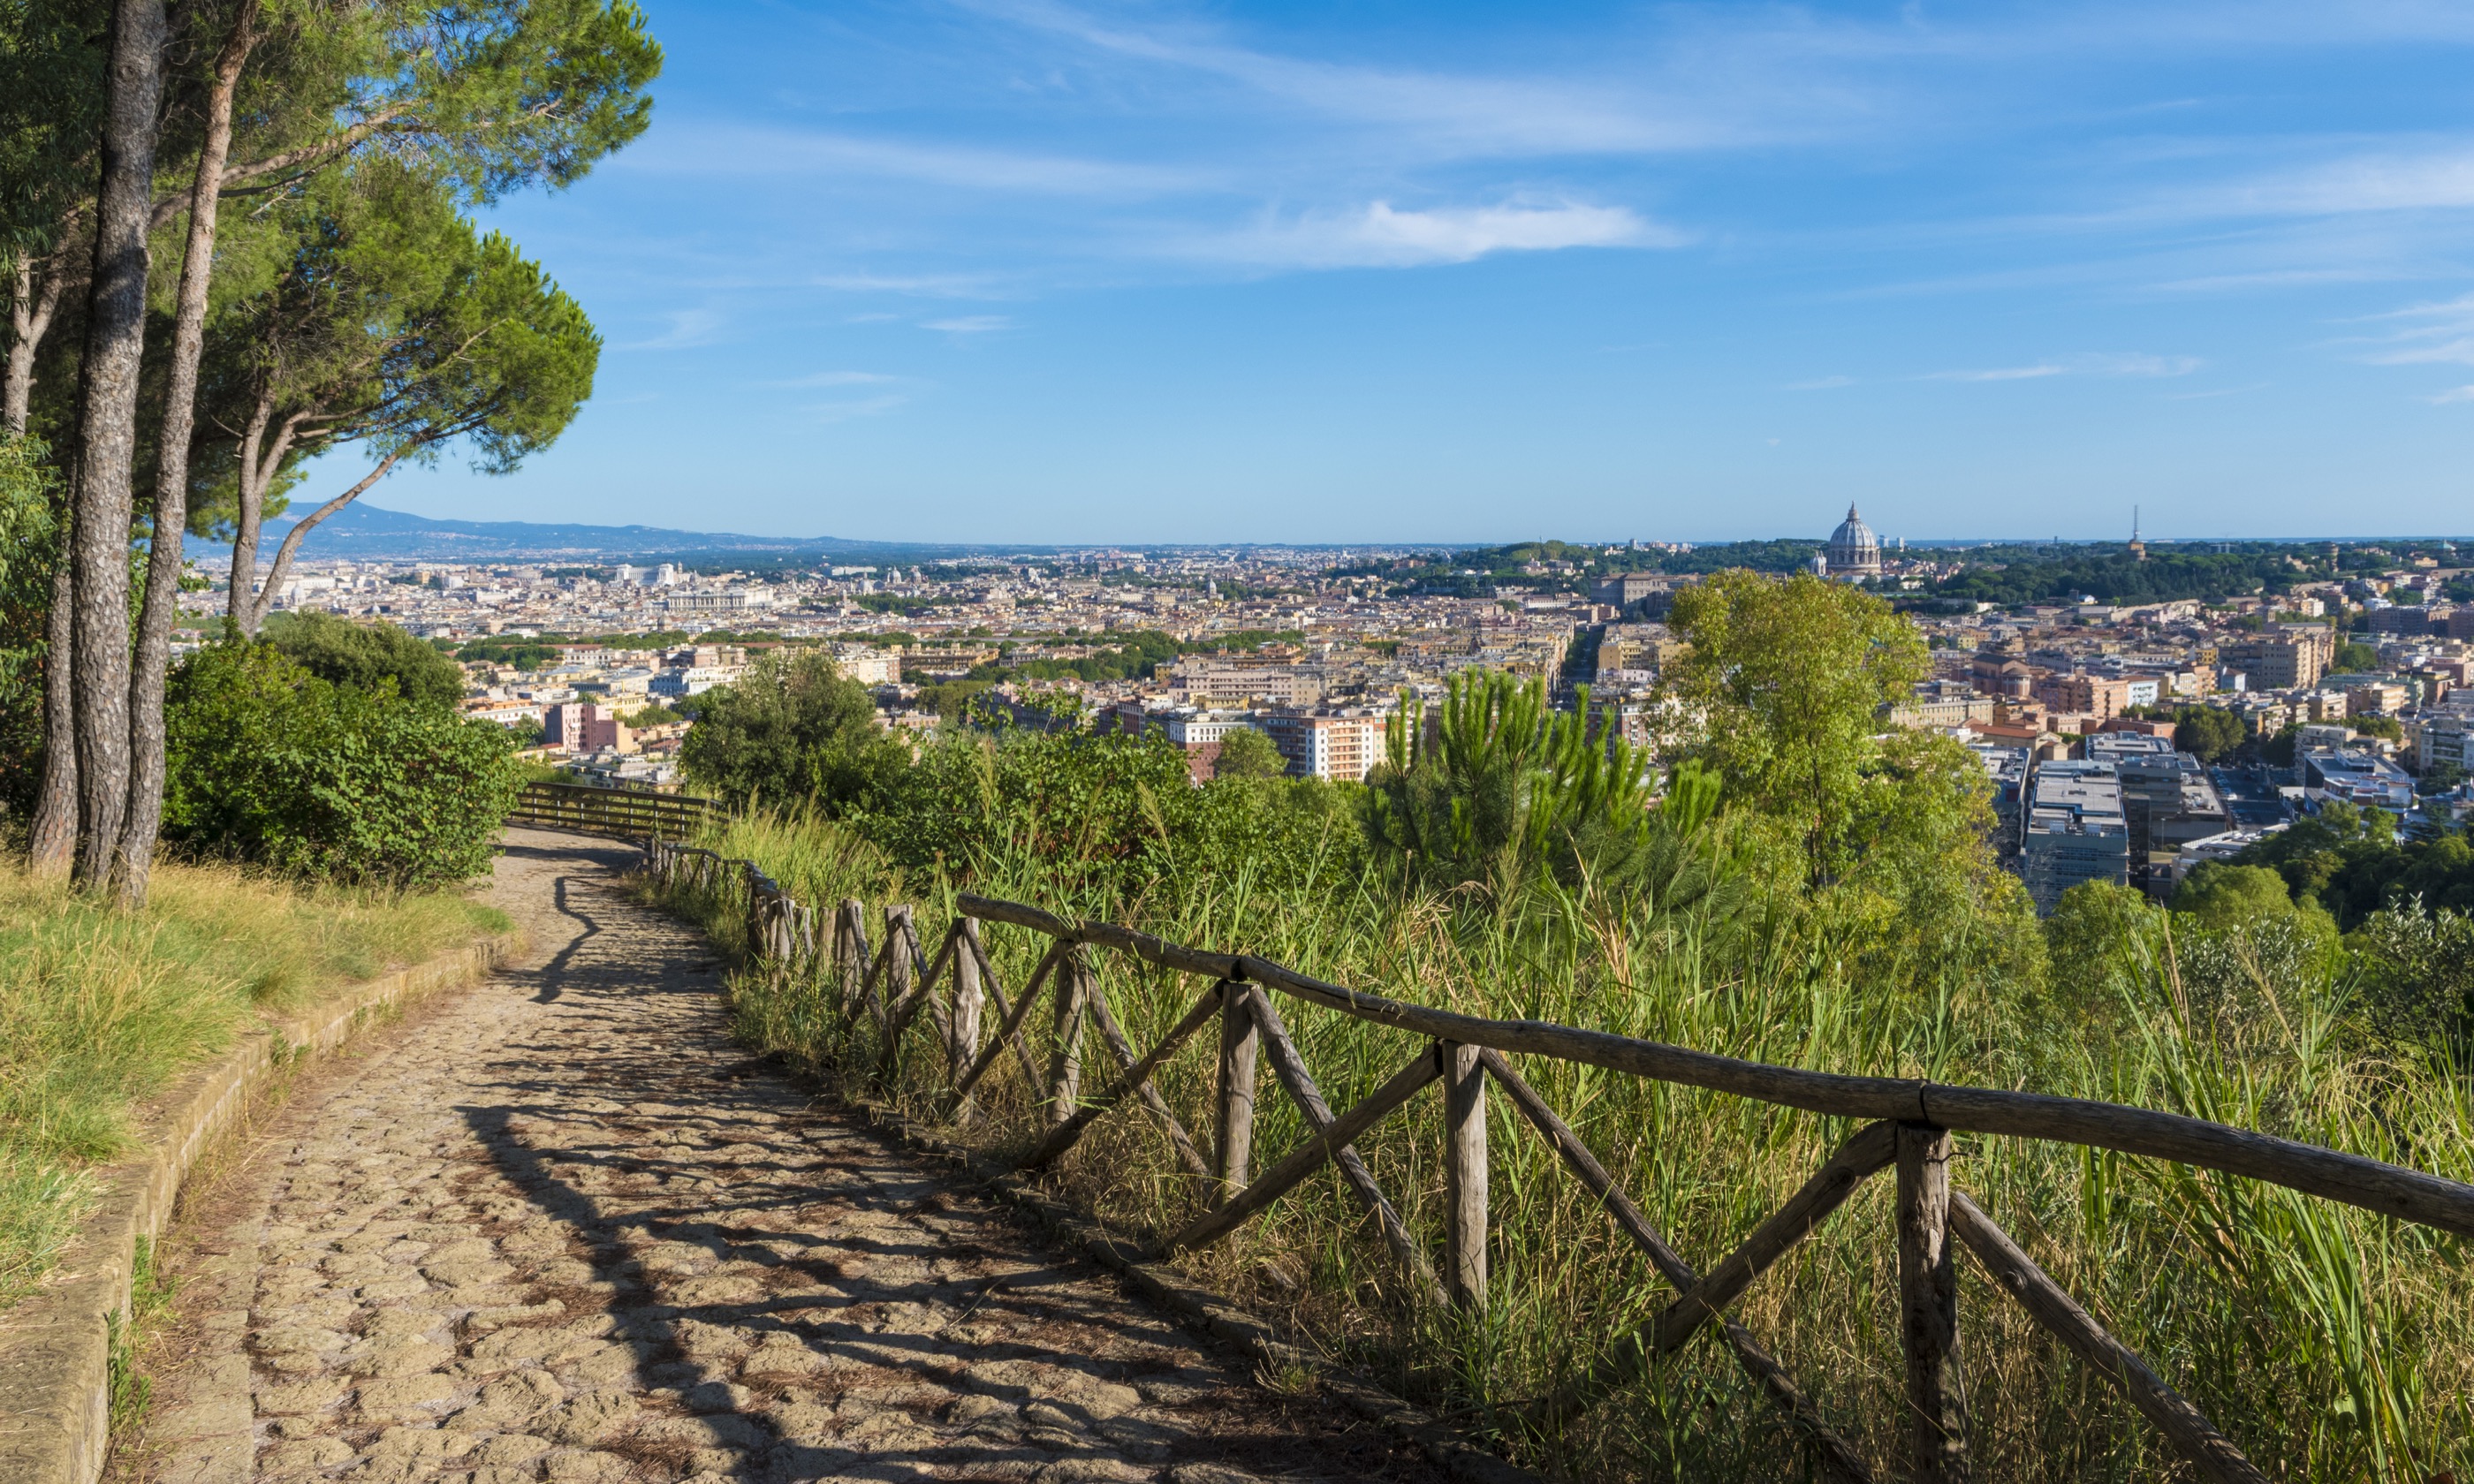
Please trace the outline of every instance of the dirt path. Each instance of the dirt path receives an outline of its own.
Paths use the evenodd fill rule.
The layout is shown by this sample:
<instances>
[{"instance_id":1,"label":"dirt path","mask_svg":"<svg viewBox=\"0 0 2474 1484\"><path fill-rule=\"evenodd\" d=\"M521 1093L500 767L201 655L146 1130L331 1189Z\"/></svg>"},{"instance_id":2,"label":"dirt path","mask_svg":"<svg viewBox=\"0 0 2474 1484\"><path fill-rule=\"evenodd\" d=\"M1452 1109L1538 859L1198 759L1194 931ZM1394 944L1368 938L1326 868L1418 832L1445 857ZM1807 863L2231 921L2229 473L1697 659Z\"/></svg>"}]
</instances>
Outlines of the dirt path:
<instances>
[{"instance_id":1,"label":"dirt path","mask_svg":"<svg viewBox=\"0 0 2474 1484\"><path fill-rule=\"evenodd\" d=\"M301 1090L226 1173L175 1250L182 1320L153 1358L158 1402L124 1473L162 1484L331 1479L366 1484L486 1484L951 1479L1134 1480L1234 1484L1249 1478L1426 1481L1437 1476L1386 1433L1322 1400L1277 1397L1084 1262L1061 1257L1004 1210L825 1108L727 1039L717 997L718 967L699 934L620 897L614 883L634 853L569 835L517 830L497 869L493 898L532 930L535 962L434 1005Z\"/></svg>"}]
</instances>

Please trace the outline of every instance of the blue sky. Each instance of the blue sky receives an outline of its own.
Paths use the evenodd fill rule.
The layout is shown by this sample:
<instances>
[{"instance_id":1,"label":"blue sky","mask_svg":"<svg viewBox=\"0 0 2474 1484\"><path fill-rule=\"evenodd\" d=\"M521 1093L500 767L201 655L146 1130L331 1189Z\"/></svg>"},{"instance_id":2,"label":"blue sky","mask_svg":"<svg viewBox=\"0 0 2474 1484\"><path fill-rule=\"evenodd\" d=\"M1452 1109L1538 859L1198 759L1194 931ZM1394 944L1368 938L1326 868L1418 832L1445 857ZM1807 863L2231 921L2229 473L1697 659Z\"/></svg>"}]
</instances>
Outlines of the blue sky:
<instances>
[{"instance_id":1,"label":"blue sky","mask_svg":"<svg viewBox=\"0 0 2474 1484\"><path fill-rule=\"evenodd\" d=\"M2123 537L2137 504L2150 537L2474 532L2474 6L2459 4L1464 5L1361 0L1259 5L650 1L667 60L649 134L567 193L507 202L493 216L586 304L607 340L596 396L560 444L503 480L444 467L390 479L374 501L438 516L643 522L751 533L992 541L1694 539L1826 533L1852 498L1885 536ZM303 494L351 474L335 458Z\"/></svg>"}]
</instances>

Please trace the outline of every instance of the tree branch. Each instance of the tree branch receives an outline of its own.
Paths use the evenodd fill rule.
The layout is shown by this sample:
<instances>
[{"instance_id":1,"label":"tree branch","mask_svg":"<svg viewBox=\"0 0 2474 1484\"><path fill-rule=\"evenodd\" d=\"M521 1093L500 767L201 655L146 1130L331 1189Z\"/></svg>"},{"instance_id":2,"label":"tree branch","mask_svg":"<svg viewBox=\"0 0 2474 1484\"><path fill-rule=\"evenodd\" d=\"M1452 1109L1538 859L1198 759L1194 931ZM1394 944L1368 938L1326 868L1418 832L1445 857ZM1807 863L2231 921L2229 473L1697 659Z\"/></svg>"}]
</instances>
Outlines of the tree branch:
<instances>
[{"instance_id":1,"label":"tree branch","mask_svg":"<svg viewBox=\"0 0 2474 1484\"><path fill-rule=\"evenodd\" d=\"M346 506L382 479L399 461L430 441L422 439L389 453L378 466L355 485L298 521L286 535L269 567L267 579L251 604L251 633L262 626L290 563L308 531Z\"/></svg>"},{"instance_id":2,"label":"tree branch","mask_svg":"<svg viewBox=\"0 0 2474 1484\"><path fill-rule=\"evenodd\" d=\"M410 105L399 104L382 108L327 140L272 155L258 161L224 169L219 195L236 197L265 193L287 184L342 156L411 112ZM180 212L188 202L188 192L175 190L158 197L153 205L152 227L158 229ZM263 185L246 185L272 176L283 177Z\"/></svg>"}]
</instances>

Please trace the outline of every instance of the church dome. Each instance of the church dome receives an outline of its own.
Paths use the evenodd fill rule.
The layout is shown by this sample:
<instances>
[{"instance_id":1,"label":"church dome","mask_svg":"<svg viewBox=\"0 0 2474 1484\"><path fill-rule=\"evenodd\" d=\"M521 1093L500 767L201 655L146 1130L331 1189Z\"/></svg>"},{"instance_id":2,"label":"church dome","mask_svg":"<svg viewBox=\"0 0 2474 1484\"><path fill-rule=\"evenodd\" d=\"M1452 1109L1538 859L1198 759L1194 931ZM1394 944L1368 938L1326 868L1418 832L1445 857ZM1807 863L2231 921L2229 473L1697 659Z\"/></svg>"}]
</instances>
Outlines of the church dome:
<instances>
[{"instance_id":1,"label":"church dome","mask_svg":"<svg viewBox=\"0 0 2474 1484\"><path fill-rule=\"evenodd\" d=\"M1880 569L1880 551L1879 538L1862 519L1856 507L1851 503L1846 518L1834 531L1827 545L1828 567L1832 573L1879 575Z\"/></svg>"}]
</instances>

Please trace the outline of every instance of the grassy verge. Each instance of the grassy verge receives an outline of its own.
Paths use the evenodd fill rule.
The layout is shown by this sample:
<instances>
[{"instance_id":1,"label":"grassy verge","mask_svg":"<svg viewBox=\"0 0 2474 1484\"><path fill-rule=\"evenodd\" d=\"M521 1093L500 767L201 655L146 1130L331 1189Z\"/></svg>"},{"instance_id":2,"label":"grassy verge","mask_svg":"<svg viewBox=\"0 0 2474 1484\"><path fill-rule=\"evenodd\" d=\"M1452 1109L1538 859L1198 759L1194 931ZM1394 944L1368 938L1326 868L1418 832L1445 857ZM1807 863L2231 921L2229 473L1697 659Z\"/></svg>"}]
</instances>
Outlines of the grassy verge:
<instances>
[{"instance_id":1,"label":"grassy verge","mask_svg":"<svg viewBox=\"0 0 2474 1484\"><path fill-rule=\"evenodd\" d=\"M1717 946L1713 925L1577 894L1392 898L1377 884L1314 896L1262 892L1238 871L1122 900L1079 899L1050 862L1028 850L985 859L970 888L1224 950L1254 951L1330 980L1496 1017L1541 1017L1783 1065L2075 1094L2188 1113L2464 1178L2474 1177L2474 1091L2439 1056L2349 1034L2341 1003L2253 964L2202 1006L2187 962L2166 959L2102 1035L2062 1036L2032 1007L1979 991L1921 1004L1866 990L1841 957L1760 927ZM2474 1278L2457 1240L2255 1183L2022 1138L1961 1138L1954 1179L2091 1310L2202 1407L2273 1477L2430 1481L2474 1465ZM1708 1335L1553 1439L1514 1437L1507 1405L1554 1387L1674 1297L1499 1097L1491 1100L1494 1290L1482 1323L1421 1310L1334 1176L1311 1182L1195 1264L1216 1284L1293 1316L1396 1386L1575 1477L1722 1480L1805 1476L1805 1446ZM1847 1122L1556 1063L1527 1060L1522 1067L1686 1257L1706 1266L1736 1244L1853 1131ZM1734 1309L1844 1434L1896 1476L1904 1469L1895 1245L1888 1177L1877 1178ZM1978 1476L2056 1481L2180 1478L2183 1469L2141 1417L1962 1262L1962 1360ZM924 1035L906 1042L889 1086L875 1084L873 1028L839 1017L836 985L750 973L737 983L734 1011L742 1037L933 1118L946 1072ZM723 826L705 844L756 861L819 912L845 896L881 905L915 901L929 952L950 917L951 880L899 878L866 842L830 826L756 819ZM1075 1194L1122 1229L1156 1233L1182 1224L1205 1198L1138 1110L1101 1120L1060 1173ZM1291 1000L1280 1006L1333 1107L1363 1097L1416 1051L1411 1039ZM1358 1145L1384 1187L1430 1245L1441 1246L1440 1109L1430 1092ZM1137 1048L1155 1043L1202 986L1103 953L1099 980ZM1040 1130L1037 1096L1007 1057L982 1086L990 1116L961 1137L1017 1146ZM1163 1071L1161 1089L1198 1137L1208 1138L1213 1063L1206 1033ZM1305 1131L1266 1072L1257 1107L1258 1169L1302 1140ZM1020 987L1046 940L997 925L985 930L1002 982ZM741 931L732 903L680 899L728 947ZM1106 1063L1085 1040L1086 1089L1106 1082ZM1029 1023L1034 1060L1046 1065L1046 1010Z\"/></svg>"},{"instance_id":2,"label":"grassy verge","mask_svg":"<svg viewBox=\"0 0 2474 1484\"><path fill-rule=\"evenodd\" d=\"M223 1049L262 1011L299 1009L326 989L373 977L507 925L502 913L454 895L403 896L297 889L226 868L158 865L144 913L125 914L13 870L0 872L0 1306L16 1300L49 1269L90 1204L92 1168L131 1150L133 1110L183 1067Z\"/></svg>"}]
</instances>

